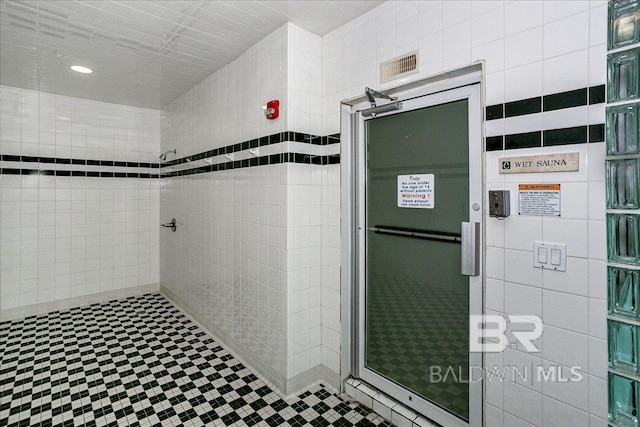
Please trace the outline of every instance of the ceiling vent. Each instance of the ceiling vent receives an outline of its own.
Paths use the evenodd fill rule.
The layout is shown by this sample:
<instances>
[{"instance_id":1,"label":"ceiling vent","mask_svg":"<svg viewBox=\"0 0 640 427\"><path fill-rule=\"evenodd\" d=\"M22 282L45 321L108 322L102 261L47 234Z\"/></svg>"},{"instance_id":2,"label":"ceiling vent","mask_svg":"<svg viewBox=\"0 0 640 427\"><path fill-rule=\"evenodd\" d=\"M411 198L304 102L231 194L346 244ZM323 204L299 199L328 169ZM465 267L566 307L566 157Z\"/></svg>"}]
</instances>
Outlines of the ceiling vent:
<instances>
[{"instance_id":1,"label":"ceiling vent","mask_svg":"<svg viewBox=\"0 0 640 427\"><path fill-rule=\"evenodd\" d=\"M417 50L401 56L384 62L380 64L380 83L384 83L396 79L419 72L418 65L418 52Z\"/></svg>"}]
</instances>

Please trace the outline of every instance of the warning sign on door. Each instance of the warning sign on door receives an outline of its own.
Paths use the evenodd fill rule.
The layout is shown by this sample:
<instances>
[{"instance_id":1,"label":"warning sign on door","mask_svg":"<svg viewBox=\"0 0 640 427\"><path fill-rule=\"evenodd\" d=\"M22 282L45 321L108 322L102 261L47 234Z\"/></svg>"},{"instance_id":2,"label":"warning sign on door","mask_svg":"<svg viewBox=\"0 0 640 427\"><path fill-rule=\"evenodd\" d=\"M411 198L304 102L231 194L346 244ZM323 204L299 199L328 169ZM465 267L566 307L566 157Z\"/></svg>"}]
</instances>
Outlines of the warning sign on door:
<instances>
[{"instance_id":1,"label":"warning sign on door","mask_svg":"<svg viewBox=\"0 0 640 427\"><path fill-rule=\"evenodd\" d=\"M411 208L434 209L434 174L416 174L414 175L399 175L397 178L398 191L397 192L397 201L398 207L405 208Z\"/></svg>"},{"instance_id":2,"label":"warning sign on door","mask_svg":"<svg viewBox=\"0 0 640 427\"><path fill-rule=\"evenodd\" d=\"M560 216L560 184L519 184L519 214L533 216Z\"/></svg>"}]
</instances>

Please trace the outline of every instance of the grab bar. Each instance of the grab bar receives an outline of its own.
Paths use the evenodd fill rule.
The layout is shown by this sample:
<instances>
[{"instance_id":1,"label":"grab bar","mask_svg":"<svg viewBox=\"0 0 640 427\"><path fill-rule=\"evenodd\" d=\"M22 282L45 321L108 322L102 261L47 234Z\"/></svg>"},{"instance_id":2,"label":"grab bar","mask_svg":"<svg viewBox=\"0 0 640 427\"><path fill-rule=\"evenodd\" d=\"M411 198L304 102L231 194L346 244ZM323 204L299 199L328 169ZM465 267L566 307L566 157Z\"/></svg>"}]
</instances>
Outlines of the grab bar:
<instances>
[{"instance_id":1,"label":"grab bar","mask_svg":"<svg viewBox=\"0 0 640 427\"><path fill-rule=\"evenodd\" d=\"M162 224L160 224L162 227L171 228L173 233L174 231L175 233L178 224L176 223L176 219L174 218L172 218L171 222Z\"/></svg>"},{"instance_id":2,"label":"grab bar","mask_svg":"<svg viewBox=\"0 0 640 427\"><path fill-rule=\"evenodd\" d=\"M450 233L445 233L436 231L405 228L376 225L368 230L378 233L400 236L407 237L421 238L423 239L455 243L460 243L462 240L460 234Z\"/></svg>"}]
</instances>

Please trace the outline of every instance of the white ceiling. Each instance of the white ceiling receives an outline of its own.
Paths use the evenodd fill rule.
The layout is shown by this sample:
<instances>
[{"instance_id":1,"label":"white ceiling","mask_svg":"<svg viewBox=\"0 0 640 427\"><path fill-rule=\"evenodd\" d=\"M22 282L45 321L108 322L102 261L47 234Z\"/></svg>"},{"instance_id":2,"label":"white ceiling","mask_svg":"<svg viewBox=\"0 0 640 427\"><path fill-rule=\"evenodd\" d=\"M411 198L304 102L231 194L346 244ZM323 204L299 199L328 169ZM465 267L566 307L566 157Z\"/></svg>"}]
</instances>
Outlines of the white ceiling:
<instances>
[{"instance_id":1,"label":"white ceiling","mask_svg":"<svg viewBox=\"0 0 640 427\"><path fill-rule=\"evenodd\" d=\"M250 47L285 23L290 22L315 34L324 35L379 5L383 1L255 1L135 0L103 1L99 0L67 1L50 0L20 1L0 0L0 84L108 102L152 108L160 108L239 56ZM95 70L92 75L81 75L68 69L73 64L85 65Z\"/></svg>"}]
</instances>

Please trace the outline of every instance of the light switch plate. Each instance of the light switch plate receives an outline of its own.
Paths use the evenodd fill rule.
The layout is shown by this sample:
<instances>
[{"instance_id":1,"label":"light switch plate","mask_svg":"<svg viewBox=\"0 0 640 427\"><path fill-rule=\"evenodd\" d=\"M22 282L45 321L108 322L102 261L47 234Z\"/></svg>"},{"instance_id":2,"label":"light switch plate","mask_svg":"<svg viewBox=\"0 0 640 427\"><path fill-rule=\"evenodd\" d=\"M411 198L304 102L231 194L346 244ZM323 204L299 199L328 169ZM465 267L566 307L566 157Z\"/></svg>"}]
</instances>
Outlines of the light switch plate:
<instances>
[{"instance_id":1,"label":"light switch plate","mask_svg":"<svg viewBox=\"0 0 640 427\"><path fill-rule=\"evenodd\" d=\"M558 271L566 271L566 244L534 242L534 260L533 264L535 268L540 268Z\"/></svg>"}]
</instances>

